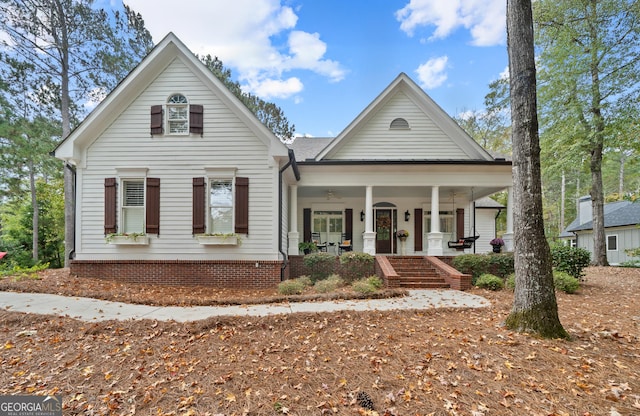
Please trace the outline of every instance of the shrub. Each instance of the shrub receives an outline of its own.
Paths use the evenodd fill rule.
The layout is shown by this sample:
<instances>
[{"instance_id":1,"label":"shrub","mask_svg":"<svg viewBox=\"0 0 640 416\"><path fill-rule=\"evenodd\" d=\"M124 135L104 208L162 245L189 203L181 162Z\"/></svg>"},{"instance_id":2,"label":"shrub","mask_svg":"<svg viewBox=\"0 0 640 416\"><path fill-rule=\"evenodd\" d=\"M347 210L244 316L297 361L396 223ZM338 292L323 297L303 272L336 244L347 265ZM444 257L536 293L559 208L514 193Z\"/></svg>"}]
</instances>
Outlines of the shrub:
<instances>
[{"instance_id":1,"label":"shrub","mask_svg":"<svg viewBox=\"0 0 640 416\"><path fill-rule=\"evenodd\" d=\"M373 275L369 277L364 280L371 285L377 290L381 289L384 285L384 283L382 279L376 275Z\"/></svg>"},{"instance_id":2,"label":"shrub","mask_svg":"<svg viewBox=\"0 0 640 416\"><path fill-rule=\"evenodd\" d=\"M487 273L489 265L489 256L476 254L465 254L454 257L452 264L454 268L463 273L472 275L472 284L474 284L480 275L484 273Z\"/></svg>"},{"instance_id":3,"label":"shrub","mask_svg":"<svg viewBox=\"0 0 640 416\"><path fill-rule=\"evenodd\" d=\"M575 293L579 288L580 284L578 279L565 272L557 271L557 270L553 272L553 279L555 288L569 294Z\"/></svg>"},{"instance_id":4,"label":"shrub","mask_svg":"<svg viewBox=\"0 0 640 416\"><path fill-rule=\"evenodd\" d=\"M582 248L566 246L559 244L551 246L551 251L553 266L555 270L568 273L571 276L577 279L581 279L584 274L583 269L589 266L590 262L590 253L586 250Z\"/></svg>"},{"instance_id":5,"label":"shrub","mask_svg":"<svg viewBox=\"0 0 640 416\"><path fill-rule=\"evenodd\" d=\"M326 279L317 281L313 286L315 291L319 293L325 293L333 291L344 284L343 280L339 275L333 274Z\"/></svg>"},{"instance_id":6,"label":"shrub","mask_svg":"<svg viewBox=\"0 0 640 416\"><path fill-rule=\"evenodd\" d=\"M488 256L489 265L488 270L484 272L494 274L500 277L504 278L514 272L514 257L512 252L506 252L508 253L496 254L492 254Z\"/></svg>"},{"instance_id":7,"label":"shrub","mask_svg":"<svg viewBox=\"0 0 640 416\"><path fill-rule=\"evenodd\" d=\"M342 273L344 280L348 283L363 277L369 275L373 272L374 256L367 253L353 252L346 252L340 256L339 260L342 268Z\"/></svg>"},{"instance_id":8,"label":"shrub","mask_svg":"<svg viewBox=\"0 0 640 416\"><path fill-rule=\"evenodd\" d=\"M505 287L511 290L514 290L515 288L515 273L510 273L505 280Z\"/></svg>"},{"instance_id":9,"label":"shrub","mask_svg":"<svg viewBox=\"0 0 640 416\"><path fill-rule=\"evenodd\" d=\"M635 268L640 268L640 260L630 260L620 264L620 267Z\"/></svg>"},{"instance_id":10,"label":"shrub","mask_svg":"<svg viewBox=\"0 0 640 416\"><path fill-rule=\"evenodd\" d=\"M375 293L378 289L374 285L370 278L365 278L353 282L351 285L352 289L356 292L364 294L368 294Z\"/></svg>"},{"instance_id":11,"label":"shrub","mask_svg":"<svg viewBox=\"0 0 640 416\"><path fill-rule=\"evenodd\" d=\"M303 275L294 280L296 280L303 283L304 286L307 287L313 286L313 282L311 278L309 276Z\"/></svg>"},{"instance_id":12,"label":"shrub","mask_svg":"<svg viewBox=\"0 0 640 416\"><path fill-rule=\"evenodd\" d=\"M336 259L334 255L324 252L317 253L314 253L304 256L303 263L309 270L313 282L324 279L334 272L336 265Z\"/></svg>"},{"instance_id":13,"label":"shrub","mask_svg":"<svg viewBox=\"0 0 640 416\"><path fill-rule=\"evenodd\" d=\"M290 280L286 280L282 282L278 285L278 293L284 295L294 295L301 294L304 290L305 286L304 282L297 279Z\"/></svg>"},{"instance_id":14,"label":"shrub","mask_svg":"<svg viewBox=\"0 0 640 416\"><path fill-rule=\"evenodd\" d=\"M476 280L476 285L478 287L495 291L500 290L504 287L504 281L500 277L490 274L483 274Z\"/></svg>"}]
</instances>

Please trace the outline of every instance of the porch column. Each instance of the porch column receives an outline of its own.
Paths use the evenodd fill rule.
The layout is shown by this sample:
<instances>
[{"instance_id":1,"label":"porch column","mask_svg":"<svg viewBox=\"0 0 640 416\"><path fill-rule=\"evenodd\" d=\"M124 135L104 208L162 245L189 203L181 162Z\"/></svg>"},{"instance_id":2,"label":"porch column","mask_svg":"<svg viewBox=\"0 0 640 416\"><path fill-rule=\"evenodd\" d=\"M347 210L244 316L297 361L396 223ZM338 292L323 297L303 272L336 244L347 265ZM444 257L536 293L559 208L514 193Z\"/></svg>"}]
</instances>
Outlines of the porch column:
<instances>
[{"instance_id":1,"label":"porch column","mask_svg":"<svg viewBox=\"0 0 640 416\"><path fill-rule=\"evenodd\" d=\"M298 213L297 196L297 185L290 185L290 194L289 217L288 247L288 255L299 255L299 237L297 217Z\"/></svg>"},{"instance_id":2,"label":"porch column","mask_svg":"<svg viewBox=\"0 0 640 416\"><path fill-rule=\"evenodd\" d=\"M429 256L443 256L443 249L442 245L443 241L443 235L440 231L439 204L439 186L433 186L431 193L431 231L428 235L428 248L427 252Z\"/></svg>"},{"instance_id":3,"label":"porch column","mask_svg":"<svg viewBox=\"0 0 640 416\"><path fill-rule=\"evenodd\" d=\"M372 186L366 186L365 207L365 231L363 234L363 252L371 255L375 255L375 240L376 234L373 230L373 190Z\"/></svg>"},{"instance_id":4,"label":"porch column","mask_svg":"<svg viewBox=\"0 0 640 416\"><path fill-rule=\"evenodd\" d=\"M513 191L513 187L507 187L508 196L507 207L506 230L502 237L505 242L505 247L506 251L513 251L514 247L513 216L513 206L514 202Z\"/></svg>"}]
</instances>

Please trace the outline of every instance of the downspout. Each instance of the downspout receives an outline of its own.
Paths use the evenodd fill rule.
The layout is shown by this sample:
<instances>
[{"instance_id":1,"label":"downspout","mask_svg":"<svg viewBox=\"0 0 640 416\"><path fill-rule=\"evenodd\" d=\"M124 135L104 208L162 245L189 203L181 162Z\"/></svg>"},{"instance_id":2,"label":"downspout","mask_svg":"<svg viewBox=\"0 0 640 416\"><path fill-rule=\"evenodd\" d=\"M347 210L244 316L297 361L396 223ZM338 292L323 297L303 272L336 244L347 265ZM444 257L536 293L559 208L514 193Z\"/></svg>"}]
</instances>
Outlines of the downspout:
<instances>
[{"instance_id":1,"label":"downspout","mask_svg":"<svg viewBox=\"0 0 640 416\"><path fill-rule=\"evenodd\" d=\"M77 181L77 176L76 169L69 163L65 162L65 168L72 172L74 185L73 186L73 197L74 201L73 202L74 206L73 211L73 247L69 253L69 260L73 260L75 257L76 232L76 203Z\"/></svg>"},{"instance_id":2,"label":"downspout","mask_svg":"<svg viewBox=\"0 0 640 416\"><path fill-rule=\"evenodd\" d=\"M473 236L478 235L477 227L476 222L476 204L475 199L472 204L473 204L473 227L474 233L473 231ZM476 248L477 244L474 243L473 246L473 253L476 254Z\"/></svg>"},{"instance_id":3,"label":"downspout","mask_svg":"<svg viewBox=\"0 0 640 416\"><path fill-rule=\"evenodd\" d=\"M278 209L278 248L283 260L280 273L280 280L284 281L285 270L288 265L288 255L284 252L282 244L282 232L283 222L282 213L283 209L282 205L283 189L283 182L282 178L284 171L291 166L297 182L300 180L300 173L295 158L294 152L292 149L288 149L288 155L289 159L287 163L279 170Z\"/></svg>"}]
</instances>

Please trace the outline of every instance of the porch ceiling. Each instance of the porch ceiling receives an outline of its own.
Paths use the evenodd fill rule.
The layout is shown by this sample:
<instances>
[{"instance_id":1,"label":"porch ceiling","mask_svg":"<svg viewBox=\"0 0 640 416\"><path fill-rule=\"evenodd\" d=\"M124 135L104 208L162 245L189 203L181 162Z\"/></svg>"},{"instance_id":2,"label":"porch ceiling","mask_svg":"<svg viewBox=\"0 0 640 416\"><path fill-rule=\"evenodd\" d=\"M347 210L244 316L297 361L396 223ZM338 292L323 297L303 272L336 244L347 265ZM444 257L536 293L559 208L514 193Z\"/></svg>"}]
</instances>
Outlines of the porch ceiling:
<instances>
[{"instance_id":1,"label":"porch ceiling","mask_svg":"<svg viewBox=\"0 0 640 416\"><path fill-rule=\"evenodd\" d=\"M298 198L324 198L328 200L338 200L344 198L365 198L366 188L363 186L302 186L298 188ZM431 186L408 186L404 187L374 186L373 191L374 200L410 197L414 197L418 196L430 198L431 192ZM476 199L491 195L504 189L497 187L460 187L442 186L440 189L440 201L450 201L455 193L455 200L470 200L473 193L473 198Z\"/></svg>"}]
</instances>

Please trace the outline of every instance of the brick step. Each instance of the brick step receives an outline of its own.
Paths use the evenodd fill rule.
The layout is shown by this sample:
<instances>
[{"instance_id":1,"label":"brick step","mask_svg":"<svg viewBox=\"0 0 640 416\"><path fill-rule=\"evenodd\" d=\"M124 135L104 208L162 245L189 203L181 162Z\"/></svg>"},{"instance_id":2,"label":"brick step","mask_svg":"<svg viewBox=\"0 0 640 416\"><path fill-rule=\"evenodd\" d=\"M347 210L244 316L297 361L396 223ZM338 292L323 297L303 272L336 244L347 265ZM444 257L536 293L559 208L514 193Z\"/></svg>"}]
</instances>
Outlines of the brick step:
<instances>
[{"instance_id":1,"label":"brick step","mask_svg":"<svg viewBox=\"0 0 640 416\"><path fill-rule=\"evenodd\" d=\"M398 287L412 289L410 288L416 289L420 288L423 289L446 288L451 287L441 278L429 278L417 277L402 277L390 279L389 284L392 287Z\"/></svg>"}]
</instances>

